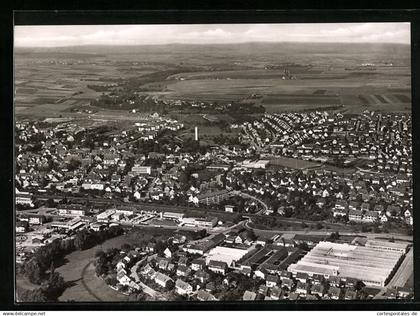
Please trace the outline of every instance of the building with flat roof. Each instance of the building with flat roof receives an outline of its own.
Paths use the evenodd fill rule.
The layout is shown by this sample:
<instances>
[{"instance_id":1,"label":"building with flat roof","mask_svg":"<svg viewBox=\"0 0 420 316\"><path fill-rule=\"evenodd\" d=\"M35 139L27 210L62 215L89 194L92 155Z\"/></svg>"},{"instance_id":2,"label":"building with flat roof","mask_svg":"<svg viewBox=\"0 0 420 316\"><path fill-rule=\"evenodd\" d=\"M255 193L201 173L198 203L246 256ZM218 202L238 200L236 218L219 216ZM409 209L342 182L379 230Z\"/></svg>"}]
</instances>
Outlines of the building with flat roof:
<instances>
[{"instance_id":1,"label":"building with flat roof","mask_svg":"<svg viewBox=\"0 0 420 316\"><path fill-rule=\"evenodd\" d=\"M405 254L409 245L406 243L393 242L378 240L368 240L365 245L367 247L384 250L388 250L393 251L400 252L403 254Z\"/></svg>"},{"instance_id":2,"label":"building with flat roof","mask_svg":"<svg viewBox=\"0 0 420 316\"><path fill-rule=\"evenodd\" d=\"M402 257L402 253L398 251L368 247L322 241L315 246L311 251L295 264L291 264L287 270L295 274L300 273L306 273L310 276L317 274L326 277L337 276L343 279L352 278L363 281L366 285L377 286L385 286L390 277L393 273Z\"/></svg>"},{"instance_id":3,"label":"building with flat roof","mask_svg":"<svg viewBox=\"0 0 420 316\"><path fill-rule=\"evenodd\" d=\"M205 193L199 194L197 197L200 203L208 205L214 204L218 204L224 200L225 200L231 196L230 192L226 190L218 190L214 191L209 191Z\"/></svg>"},{"instance_id":4,"label":"building with flat roof","mask_svg":"<svg viewBox=\"0 0 420 316\"><path fill-rule=\"evenodd\" d=\"M137 175L150 175L151 173L151 166L144 166L137 164L136 164L132 167L131 172L132 174Z\"/></svg>"},{"instance_id":5,"label":"building with flat roof","mask_svg":"<svg viewBox=\"0 0 420 316\"><path fill-rule=\"evenodd\" d=\"M211 261L217 261L224 262L229 266L231 266L233 261L237 262L240 260L247 254L255 248L253 247L245 248L234 248L228 247L218 246L210 250L206 258L206 262L207 264Z\"/></svg>"},{"instance_id":6,"label":"building with flat roof","mask_svg":"<svg viewBox=\"0 0 420 316\"><path fill-rule=\"evenodd\" d=\"M184 217L184 215L183 213L171 212L163 212L162 217L167 219L180 220Z\"/></svg>"},{"instance_id":7,"label":"building with flat roof","mask_svg":"<svg viewBox=\"0 0 420 316\"><path fill-rule=\"evenodd\" d=\"M242 163L242 167L252 169L266 169L270 162L269 160L257 160L253 161L249 160L244 160Z\"/></svg>"}]
</instances>

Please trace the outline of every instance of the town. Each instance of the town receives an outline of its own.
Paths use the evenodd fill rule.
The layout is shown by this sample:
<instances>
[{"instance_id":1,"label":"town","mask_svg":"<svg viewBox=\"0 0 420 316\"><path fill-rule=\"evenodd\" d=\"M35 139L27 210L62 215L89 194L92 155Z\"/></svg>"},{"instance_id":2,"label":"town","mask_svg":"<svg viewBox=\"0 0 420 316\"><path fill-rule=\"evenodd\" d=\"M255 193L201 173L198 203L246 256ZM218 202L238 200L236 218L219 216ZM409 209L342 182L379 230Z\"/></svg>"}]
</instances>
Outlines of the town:
<instances>
[{"instance_id":1,"label":"town","mask_svg":"<svg viewBox=\"0 0 420 316\"><path fill-rule=\"evenodd\" d=\"M47 118L41 121L21 120L16 122L16 258L20 273L34 283L42 284L45 275L57 273L59 258L74 250L83 250L114 237L147 232L141 240L115 248L96 251L94 258L95 274L109 288L134 300L294 300L411 298L412 286L406 286L412 274L412 236L413 214L411 143L411 115L364 111L358 115L329 111L312 111L265 114L254 120L231 124L230 129L239 131L234 142L209 146L200 141L200 127L187 128L184 123L164 114L131 113L130 120L115 123L97 119ZM54 292L63 292L63 281L48 286L51 297L40 295L42 300L54 299ZM191 134L185 141L179 137L184 133ZM26 291L23 295L34 297L34 292Z\"/></svg>"}]
</instances>

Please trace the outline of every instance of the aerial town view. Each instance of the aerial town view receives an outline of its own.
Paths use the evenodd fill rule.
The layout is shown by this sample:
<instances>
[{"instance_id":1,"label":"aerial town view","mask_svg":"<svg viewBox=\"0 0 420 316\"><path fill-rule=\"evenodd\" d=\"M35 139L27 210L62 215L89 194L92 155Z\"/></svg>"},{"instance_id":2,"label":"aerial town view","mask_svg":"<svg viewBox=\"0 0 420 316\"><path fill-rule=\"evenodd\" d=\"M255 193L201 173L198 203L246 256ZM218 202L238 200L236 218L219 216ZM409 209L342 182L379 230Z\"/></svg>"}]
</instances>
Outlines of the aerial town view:
<instances>
[{"instance_id":1,"label":"aerial town view","mask_svg":"<svg viewBox=\"0 0 420 316\"><path fill-rule=\"evenodd\" d=\"M14 35L15 197L15 297L17 302L115 302L188 301L413 300L413 214L410 23L349 23L345 24L289 24L16 26Z\"/></svg>"}]
</instances>

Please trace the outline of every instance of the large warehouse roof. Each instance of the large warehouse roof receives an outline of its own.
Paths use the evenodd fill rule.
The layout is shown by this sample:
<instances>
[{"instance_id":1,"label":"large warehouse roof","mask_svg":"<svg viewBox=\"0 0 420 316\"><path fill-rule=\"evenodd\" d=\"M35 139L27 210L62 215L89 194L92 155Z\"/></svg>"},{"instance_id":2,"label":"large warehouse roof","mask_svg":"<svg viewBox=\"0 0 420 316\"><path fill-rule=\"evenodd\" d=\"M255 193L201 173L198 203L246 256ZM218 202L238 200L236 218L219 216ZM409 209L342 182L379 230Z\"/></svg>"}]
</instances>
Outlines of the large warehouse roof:
<instances>
[{"instance_id":1,"label":"large warehouse roof","mask_svg":"<svg viewBox=\"0 0 420 316\"><path fill-rule=\"evenodd\" d=\"M292 264L288 270L294 273L299 272L305 272L311 274L318 274L333 275L336 270L339 277L346 278L353 278L361 280L370 285L379 285L383 286L401 257L402 253L385 249L381 249L328 242L320 242L303 258L296 264Z\"/></svg>"},{"instance_id":2,"label":"large warehouse roof","mask_svg":"<svg viewBox=\"0 0 420 316\"><path fill-rule=\"evenodd\" d=\"M238 261L245 256L248 252L252 250L253 248L251 247L247 249L243 249L219 246L214 248L208 253L206 260L207 264L210 260L216 261L220 261L225 262L230 266L233 260L234 261Z\"/></svg>"}]
</instances>

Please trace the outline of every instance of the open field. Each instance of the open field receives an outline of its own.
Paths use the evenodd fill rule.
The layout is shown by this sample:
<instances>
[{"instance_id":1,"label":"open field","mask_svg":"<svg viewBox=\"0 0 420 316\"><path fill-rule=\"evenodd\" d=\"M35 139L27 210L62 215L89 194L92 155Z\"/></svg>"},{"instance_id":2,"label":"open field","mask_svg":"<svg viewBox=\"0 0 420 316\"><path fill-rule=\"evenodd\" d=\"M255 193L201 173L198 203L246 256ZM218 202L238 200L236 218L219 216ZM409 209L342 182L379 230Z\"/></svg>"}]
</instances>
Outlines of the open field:
<instances>
[{"instance_id":1,"label":"open field","mask_svg":"<svg viewBox=\"0 0 420 316\"><path fill-rule=\"evenodd\" d=\"M234 45L167 45L124 47L98 47L94 46L47 49L18 49L15 56L15 81L16 89L15 106L17 115L57 116L75 106L82 106L99 97L102 92L91 90L88 85L104 87L136 78L146 78L159 71L176 70L165 77L158 77L151 81L146 80L133 90L165 100L178 100L218 102L222 103L237 102L261 103L270 112L290 111L294 109L305 110L343 104L343 112L357 113L363 110L411 111L410 49L408 45L368 44L346 44L339 47L326 44L296 44L253 43ZM259 94L262 99L250 99L251 94ZM363 67L369 62L375 67Z\"/></svg>"},{"instance_id":2,"label":"open field","mask_svg":"<svg viewBox=\"0 0 420 316\"><path fill-rule=\"evenodd\" d=\"M90 294L82 282L82 277L85 272L84 270L94 258L96 251L101 250L105 250L111 248L117 248L127 242L126 234L106 241L102 244L83 251L75 251L66 256L65 259L67 261L64 265L57 268L56 271L60 273L66 282L72 282L73 286L68 287L59 298L59 301L66 301L70 300L81 301L98 301L95 297ZM90 272L85 282L87 282L89 287L97 288L101 286L101 292L108 293L113 293L116 299L108 298L109 300L121 300L121 297L125 298L125 296L111 289L101 280L95 280L96 276L92 277Z\"/></svg>"},{"instance_id":3,"label":"open field","mask_svg":"<svg viewBox=\"0 0 420 316\"><path fill-rule=\"evenodd\" d=\"M158 240L164 240L173 235L173 230L166 230L162 228L145 228L139 229L134 229L123 235L110 239L99 245L82 251L74 251L65 257L65 264L55 269L60 273L66 282L72 283L63 293L58 299L63 302L71 300L78 301L127 301L127 296L113 290L106 285L104 281L97 277L95 273L95 269L92 262L94 260L95 254L98 250L104 250L112 248L120 248L124 243L133 244L137 244L143 240L147 240L152 237ZM18 284L23 288L28 288L27 283L25 286L25 280L20 280Z\"/></svg>"}]
</instances>

